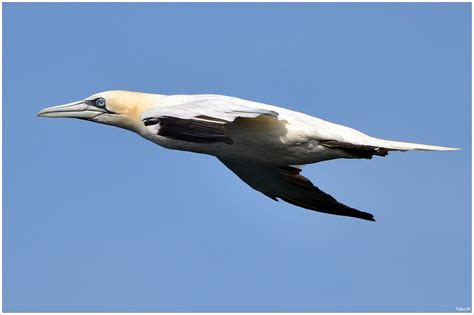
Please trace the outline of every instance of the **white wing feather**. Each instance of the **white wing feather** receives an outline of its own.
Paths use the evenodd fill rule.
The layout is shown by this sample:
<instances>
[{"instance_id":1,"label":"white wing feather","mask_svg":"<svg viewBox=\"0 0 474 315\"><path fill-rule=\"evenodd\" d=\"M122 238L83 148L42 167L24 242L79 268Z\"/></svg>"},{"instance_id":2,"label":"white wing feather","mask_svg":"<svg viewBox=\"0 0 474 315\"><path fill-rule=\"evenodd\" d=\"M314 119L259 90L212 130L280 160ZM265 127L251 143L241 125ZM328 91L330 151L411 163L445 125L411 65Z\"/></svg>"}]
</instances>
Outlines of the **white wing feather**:
<instances>
[{"instance_id":1,"label":"white wing feather","mask_svg":"<svg viewBox=\"0 0 474 315\"><path fill-rule=\"evenodd\" d=\"M183 119L191 119L216 122L215 118L224 121L220 123L233 122L237 117L248 118L253 118L265 115L277 118L279 114L273 110L269 110L247 106L231 100L232 99L208 98L197 98L188 102L179 104L173 104L170 106L161 106L152 110L142 114L142 118L143 120L155 117L173 117Z\"/></svg>"}]
</instances>

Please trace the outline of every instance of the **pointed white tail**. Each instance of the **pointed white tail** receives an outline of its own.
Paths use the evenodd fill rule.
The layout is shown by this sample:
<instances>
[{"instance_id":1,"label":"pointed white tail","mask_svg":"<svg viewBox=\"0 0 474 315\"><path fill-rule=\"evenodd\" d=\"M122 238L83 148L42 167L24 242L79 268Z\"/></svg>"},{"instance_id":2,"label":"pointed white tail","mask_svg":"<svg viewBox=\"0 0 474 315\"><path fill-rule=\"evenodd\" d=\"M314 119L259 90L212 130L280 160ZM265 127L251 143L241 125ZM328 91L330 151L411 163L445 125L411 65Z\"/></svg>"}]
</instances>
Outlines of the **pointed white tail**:
<instances>
[{"instance_id":1,"label":"pointed white tail","mask_svg":"<svg viewBox=\"0 0 474 315\"><path fill-rule=\"evenodd\" d=\"M371 138L372 145L376 146L390 150L397 150L402 151L415 150L438 151L451 151L460 150L460 148L456 148L440 146L420 144L414 143L394 141L380 139L376 138Z\"/></svg>"}]
</instances>

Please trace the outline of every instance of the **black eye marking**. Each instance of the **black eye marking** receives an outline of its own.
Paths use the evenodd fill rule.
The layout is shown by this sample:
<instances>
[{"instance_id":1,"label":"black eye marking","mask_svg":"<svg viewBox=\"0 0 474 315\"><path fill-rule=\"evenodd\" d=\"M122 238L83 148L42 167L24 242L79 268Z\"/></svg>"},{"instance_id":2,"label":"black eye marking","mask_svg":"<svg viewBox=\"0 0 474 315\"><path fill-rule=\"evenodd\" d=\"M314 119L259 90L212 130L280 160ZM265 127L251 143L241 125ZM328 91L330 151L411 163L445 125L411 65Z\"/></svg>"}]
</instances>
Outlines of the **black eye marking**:
<instances>
[{"instance_id":1,"label":"black eye marking","mask_svg":"<svg viewBox=\"0 0 474 315\"><path fill-rule=\"evenodd\" d=\"M87 100L84 100L84 103L88 104L86 105L94 106L100 108L106 112L106 113L113 114L118 114L106 108L106 102L104 98L100 97L99 98Z\"/></svg>"},{"instance_id":2,"label":"black eye marking","mask_svg":"<svg viewBox=\"0 0 474 315\"><path fill-rule=\"evenodd\" d=\"M104 108L106 104L106 103L104 98L100 97L100 98L85 100L84 101L87 105L99 107Z\"/></svg>"},{"instance_id":3,"label":"black eye marking","mask_svg":"<svg viewBox=\"0 0 474 315\"><path fill-rule=\"evenodd\" d=\"M98 107L102 107L101 108L105 107L106 103L105 99L101 97L99 99L98 97L95 101L95 105Z\"/></svg>"}]
</instances>

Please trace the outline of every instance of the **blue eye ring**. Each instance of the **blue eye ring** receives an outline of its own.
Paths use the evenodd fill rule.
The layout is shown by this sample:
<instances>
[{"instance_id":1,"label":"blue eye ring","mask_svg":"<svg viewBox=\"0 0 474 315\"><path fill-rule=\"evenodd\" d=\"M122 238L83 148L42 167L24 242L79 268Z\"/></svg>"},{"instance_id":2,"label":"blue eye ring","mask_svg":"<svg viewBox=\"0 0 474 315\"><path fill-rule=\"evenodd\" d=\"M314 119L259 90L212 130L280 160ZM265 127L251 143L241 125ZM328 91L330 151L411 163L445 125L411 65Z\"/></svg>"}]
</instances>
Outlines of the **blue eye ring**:
<instances>
[{"instance_id":1,"label":"blue eye ring","mask_svg":"<svg viewBox=\"0 0 474 315\"><path fill-rule=\"evenodd\" d=\"M95 105L98 107L105 107L106 103L105 99L101 97L95 100Z\"/></svg>"}]
</instances>

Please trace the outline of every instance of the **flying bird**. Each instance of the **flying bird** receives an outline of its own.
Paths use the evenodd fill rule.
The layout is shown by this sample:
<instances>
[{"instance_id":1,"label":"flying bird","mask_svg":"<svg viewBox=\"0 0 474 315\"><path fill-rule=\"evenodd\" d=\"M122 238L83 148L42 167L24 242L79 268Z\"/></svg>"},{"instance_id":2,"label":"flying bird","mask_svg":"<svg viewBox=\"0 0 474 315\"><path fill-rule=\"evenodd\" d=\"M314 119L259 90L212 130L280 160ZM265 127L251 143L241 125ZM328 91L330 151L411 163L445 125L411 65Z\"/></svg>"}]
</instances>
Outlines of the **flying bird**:
<instances>
[{"instance_id":1,"label":"flying bird","mask_svg":"<svg viewBox=\"0 0 474 315\"><path fill-rule=\"evenodd\" d=\"M391 151L405 151L418 150L437 151L458 150L454 148L378 139L351 128L333 123L292 110L233 97L218 95L163 95L124 91L107 91L98 93L79 101L43 109L37 115L43 117L76 118L114 126L130 130L150 141L169 149L188 151L215 156L228 168L251 187L274 200L280 199L300 207L329 214L353 217L371 221L375 221L372 214L354 209L339 202L334 198L317 187L308 179L300 174L303 165L341 158L369 159L375 156L385 156Z\"/></svg>"}]
</instances>

